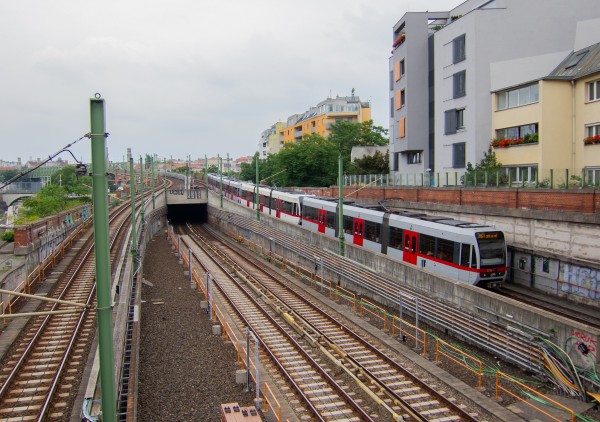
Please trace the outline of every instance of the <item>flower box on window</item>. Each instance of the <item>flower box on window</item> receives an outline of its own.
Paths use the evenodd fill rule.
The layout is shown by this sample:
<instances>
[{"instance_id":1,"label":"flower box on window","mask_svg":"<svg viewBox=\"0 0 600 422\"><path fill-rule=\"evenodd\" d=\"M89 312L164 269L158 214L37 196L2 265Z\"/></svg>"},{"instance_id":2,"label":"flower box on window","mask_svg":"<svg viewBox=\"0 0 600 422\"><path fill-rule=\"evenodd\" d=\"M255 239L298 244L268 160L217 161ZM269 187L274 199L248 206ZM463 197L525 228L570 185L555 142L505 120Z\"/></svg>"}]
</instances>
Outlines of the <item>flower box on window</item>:
<instances>
[{"instance_id":1,"label":"flower box on window","mask_svg":"<svg viewBox=\"0 0 600 422\"><path fill-rule=\"evenodd\" d=\"M523 145L530 144L539 143L539 138L537 133L530 135L529 134L522 138L512 139L493 139L490 145L493 148L507 148L511 146Z\"/></svg>"},{"instance_id":2,"label":"flower box on window","mask_svg":"<svg viewBox=\"0 0 600 422\"><path fill-rule=\"evenodd\" d=\"M587 145L596 144L600 144L600 135L594 135L596 136L591 136L584 138L584 144Z\"/></svg>"},{"instance_id":3,"label":"flower box on window","mask_svg":"<svg viewBox=\"0 0 600 422\"><path fill-rule=\"evenodd\" d=\"M405 34L402 34L394 41L393 46L394 48L398 46L404 42L405 40Z\"/></svg>"}]
</instances>

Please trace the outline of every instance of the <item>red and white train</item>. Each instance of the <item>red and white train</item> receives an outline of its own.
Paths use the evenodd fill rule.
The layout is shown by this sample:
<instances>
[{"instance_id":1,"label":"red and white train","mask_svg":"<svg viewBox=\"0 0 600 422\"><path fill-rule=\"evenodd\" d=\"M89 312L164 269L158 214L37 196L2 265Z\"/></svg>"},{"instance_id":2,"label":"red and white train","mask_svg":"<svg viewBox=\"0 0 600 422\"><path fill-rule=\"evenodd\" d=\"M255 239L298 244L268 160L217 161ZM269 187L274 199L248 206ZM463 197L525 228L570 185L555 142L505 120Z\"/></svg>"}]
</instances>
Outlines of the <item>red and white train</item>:
<instances>
[{"instance_id":1,"label":"red and white train","mask_svg":"<svg viewBox=\"0 0 600 422\"><path fill-rule=\"evenodd\" d=\"M455 280L488 287L498 285L505 281L507 274L507 249L503 232L490 226L467 222L441 216L434 216L406 211L393 212L344 203L343 208L343 229L346 242L375 252L381 253L410 265L425 269ZM338 226L339 205L337 200L299 193L279 191L265 186L259 186L259 210L263 213L293 224L301 224L304 228L331 237L339 237ZM224 197L245 207L254 208L256 194L255 185L223 178L222 185ZM219 175L209 175L209 184L218 194L221 184Z\"/></svg>"}]
</instances>

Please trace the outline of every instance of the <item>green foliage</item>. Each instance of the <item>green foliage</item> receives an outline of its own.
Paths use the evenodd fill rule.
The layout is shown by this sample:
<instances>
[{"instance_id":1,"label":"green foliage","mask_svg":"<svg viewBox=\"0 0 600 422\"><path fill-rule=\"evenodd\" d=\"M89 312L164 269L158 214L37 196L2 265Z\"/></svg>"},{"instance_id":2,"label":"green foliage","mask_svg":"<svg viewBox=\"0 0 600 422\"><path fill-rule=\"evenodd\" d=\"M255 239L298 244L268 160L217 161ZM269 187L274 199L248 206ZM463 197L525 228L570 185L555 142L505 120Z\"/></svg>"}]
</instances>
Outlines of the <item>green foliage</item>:
<instances>
[{"instance_id":1,"label":"green foliage","mask_svg":"<svg viewBox=\"0 0 600 422\"><path fill-rule=\"evenodd\" d=\"M84 197L91 198L91 192L92 180L91 176L85 176L77 177L75 169L75 166L70 165L61 168L51 176L51 185L57 185L63 188L66 192L68 196L75 197Z\"/></svg>"},{"instance_id":2,"label":"green foliage","mask_svg":"<svg viewBox=\"0 0 600 422\"><path fill-rule=\"evenodd\" d=\"M0 170L0 183L6 182L16 176L20 172L17 170Z\"/></svg>"},{"instance_id":3,"label":"green foliage","mask_svg":"<svg viewBox=\"0 0 600 422\"><path fill-rule=\"evenodd\" d=\"M14 231L10 230L3 232L1 239L4 241L9 242L13 242L14 240Z\"/></svg>"},{"instance_id":4,"label":"green foliage","mask_svg":"<svg viewBox=\"0 0 600 422\"><path fill-rule=\"evenodd\" d=\"M487 175L487 180L489 181L493 180L495 184L496 176L502 169L502 164L497 159L495 152L490 147L480 162L474 167L469 161L467 164L465 173L463 177L463 184L467 186L472 185L479 184L485 181ZM502 176L503 183L505 176Z\"/></svg>"},{"instance_id":5,"label":"green foliage","mask_svg":"<svg viewBox=\"0 0 600 422\"><path fill-rule=\"evenodd\" d=\"M388 131L378 126L374 126L371 120L360 123L353 123L346 120L340 120L331 126L331 134L327 139L317 134L305 135L298 143L288 143L278 154L270 155L265 159L260 159L255 155L251 163L241 163L240 180L256 181L256 160L259 160L259 179L267 184L282 187L321 187L336 184L338 176L338 158L341 152L344 162L344 169L350 169L350 154L353 146L364 146L387 145L389 141L385 136Z\"/></svg>"},{"instance_id":6,"label":"green foliage","mask_svg":"<svg viewBox=\"0 0 600 422\"><path fill-rule=\"evenodd\" d=\"M210 174L211 173L218 173L218 167L215 165L212 165L208 166L207 172Z\"/></svg>"},{"instance_id":7,"label":"green foliage","mask_svg":"<svg viewBox=\"0 0 600 422\"><path fill-rule=\"evenodd\" d=\"M20 211L21 216L16 223L26 222L53 215L81 204L92 202L88 196L74 198L72 193L66 187L55 185L47 185L41 189L39 193L32 197L26 198L23 202L23 206Z\"/></svg>"},{"instance_id":8,"label":"green foliage","mask_svg":"<svg viewBox=\"0 0 600 422\"><path fill-rule=\"evenodd\" d=\"M372 156L366 156L360 159L355 159L353 163L352 162L354 173L357 174L385 174L389 173L389 150L384 156L380 151L376 151Z\"/></svg>"}]
</instances>

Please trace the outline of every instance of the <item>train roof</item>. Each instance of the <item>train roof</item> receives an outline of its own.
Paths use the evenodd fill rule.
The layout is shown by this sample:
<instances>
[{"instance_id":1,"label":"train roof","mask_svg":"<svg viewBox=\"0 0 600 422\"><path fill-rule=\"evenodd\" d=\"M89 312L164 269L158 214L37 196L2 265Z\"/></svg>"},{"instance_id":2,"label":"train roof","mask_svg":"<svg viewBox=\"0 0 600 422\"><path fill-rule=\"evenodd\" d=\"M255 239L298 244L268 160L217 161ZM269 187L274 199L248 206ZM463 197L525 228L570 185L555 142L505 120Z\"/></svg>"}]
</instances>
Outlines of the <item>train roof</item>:
<instances>
[{"instance_id":1,"label":"train roof","mask_svg":"<svg viewBox=\"0 0 600 422\"><path fill-rule=\"evenodd\" d=\"M493 228L489 225L475 223L459 220L454 219L450 217L435 215L429 215L424 213L420 213L408 210L392 210L390 214L399 215L397 216L412 218L435 223L461 228Z\"/></svg>"}]
</instances>

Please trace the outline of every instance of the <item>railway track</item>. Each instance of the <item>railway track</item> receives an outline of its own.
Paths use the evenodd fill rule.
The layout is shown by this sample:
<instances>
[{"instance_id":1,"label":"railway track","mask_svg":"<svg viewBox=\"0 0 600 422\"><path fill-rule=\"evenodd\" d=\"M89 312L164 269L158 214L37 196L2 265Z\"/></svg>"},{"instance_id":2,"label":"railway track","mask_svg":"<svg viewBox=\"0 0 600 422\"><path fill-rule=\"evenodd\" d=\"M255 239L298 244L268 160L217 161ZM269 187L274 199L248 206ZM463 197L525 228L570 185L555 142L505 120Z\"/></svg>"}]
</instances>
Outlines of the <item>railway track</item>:
<instances>
[{"instance_id":1,"label":"railway track","mask_svg":"<svg viewBox=\"0 0 600 422\"><path fill-rule=\"evenodd\" d=\"M50 297L64 302L44 302L37 310L56 312L46 316L34 316L5 358L0 371L0 421L33 420L68 420L82 372L86 363L90 345L95 334L95 266L93 250L93 235L90 230L81 249L67 269L59 278ZM127 231L125 227L130 218L129 207L123 207L111 217L110 228L111 248L111 262L121 253L122 243ZM83 311L72 303L85 305Z\"/></svg>"},{"instance_id":2,"label":"railway track","mask_svg":"<svg viewBox=\"0 0 600 422\"><path fill-rule=\"evenodd\" d=\"M191 229L198 244L229 273L236 273L235 278L244 280L243 285L248 297L259 296L270 305L268 309L274 320L286 321L285 331L291 333L292 338L299 337L303 341L283 344L282 335L271 328L265 329L269 334L263 337L261 333L266 323L256 318L243 299L228 291L225 296L232 300L239 315L261 338L271 357L288 377L315 417L321 420L362 420L379 419L429 421L477 420L477 415L466 410L466 406L458 404L456 398L449 397L429 386L427 380L423 380L401 366L377 347L365 340L364 335L356 332L349 326L280 281L277 272L265 268L264 264L240 250L235 249L196 227ZM325 367L321 372L337 374L330 379L322 379L317 368L305 373L309 364L298 357L303 354L310 356L309 360ZM363 411L364 415L356 414L356 406ZM361 398L349 401L348 395ZM304 349L290 349L295 344ZM332 413L332 407L343 411ZM343 395L338 392L347 390L349 394ZM220 284L223 290L230 289ZM326 404L320 401L327 398Z\"/></svg>"},{"instance_id":3,"label":"railway track","mask_svg":"<svg viewBox=\"0 0 600 422\"><path fill-rule=\"evenodd\" d=\"M493 290L495 292L501 295L543 310L551 313L595 328L600 329L600 319L598 309L592 308L582 305L573 306L575 304L566 302L555 297L537 293L529 289L508 284L506 284Z\"/></svg>"}]
</instances>

